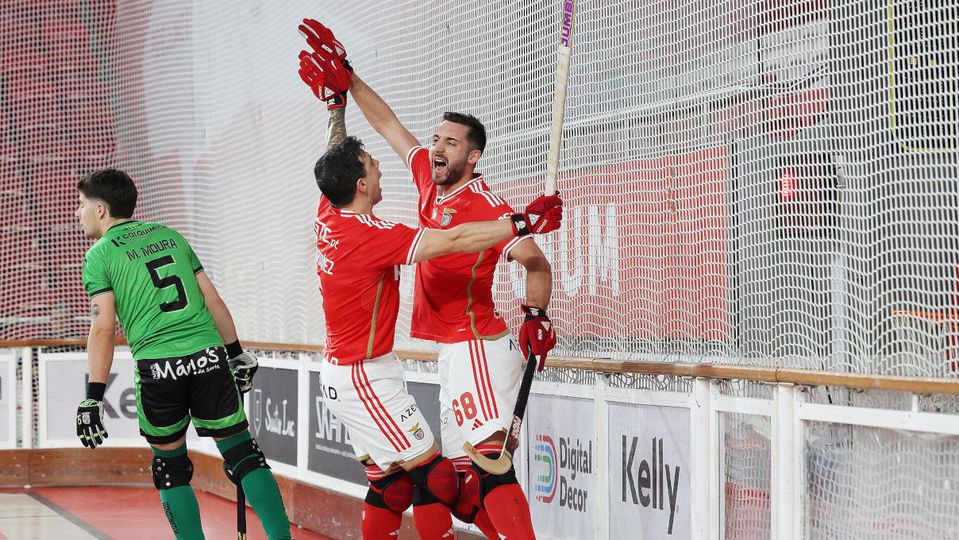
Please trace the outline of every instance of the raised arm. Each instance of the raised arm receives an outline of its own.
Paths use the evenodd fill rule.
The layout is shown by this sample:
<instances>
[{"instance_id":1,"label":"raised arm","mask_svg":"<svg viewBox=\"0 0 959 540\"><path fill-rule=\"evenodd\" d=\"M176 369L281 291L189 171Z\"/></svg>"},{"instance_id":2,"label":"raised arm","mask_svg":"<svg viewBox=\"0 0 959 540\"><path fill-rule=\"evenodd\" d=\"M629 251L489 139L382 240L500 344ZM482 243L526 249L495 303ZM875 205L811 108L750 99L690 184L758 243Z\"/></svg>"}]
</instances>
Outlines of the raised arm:
<instances>
[{"instance_id":1,"label":"raised arm","mask_svg":"<svg viewBox=\"0 0 959 540\"><path fill-rule=\"evenodd\" d=\"M346 138L347 134L345 126L345 107L330 109L330 114L326 134L327 142L326 149L328 150Z\"/></svg>"},{"instance_id":2,"label":"raised arm","mask_svg":"<svg viewBox=\"0 0 959 540\"><path fill-rule=\"evenodd\" d=\"M354 72L350 86L350 93L370 124L388 143L394 151L401 159L405 159L412 148L419 145L417 139L406 129L386 102Z\"/></svg>"},{"instance_id":3,"label":"raised arm","mask_svg":"<svg viewBox=\"0 0 959 540\"><path fill-rule=\"evenodd\" d=\"M467 223L448 229L429 229L425 231L414 256L414 262L421 262L436 257L452 253L470 253L483 251L513 236L525 236L531 234L542 234L556 230L562 225L562 201L555 195L538 197L527 208L527 213L517 213L500 220Z\"/></svg>"},{"instance_id":4,"label":"raised arm","mask_svg":"<svg viewBox=\"0 0 959 540\"><path fill-rule=\"evenodd\" d=\"M504 240L516 235L511 220L490 221L466 223L449 229L426 229L414 256L414 261L418 263L432 258L454 253L470 253L479 252L489 248Z\"/></svg>"},{"instance_id":5,"label":"raised arm","mask_svg":"<svg viewBox=\"0 0 959 540\"><path fill-rule=\"evenodd\" d=\"M318 98L328 103L330 109L346 106L345 92L348 90L373 128L384 137L401 159L405 159L410 149L419 144L415 137L402 125L395 114L382 98L354 73L347 59L345 47L335 37L330 29L313 19L305 19L298 28L312 51L300 51L300 77L311 87Z\"/></svg>"}]
</instances>

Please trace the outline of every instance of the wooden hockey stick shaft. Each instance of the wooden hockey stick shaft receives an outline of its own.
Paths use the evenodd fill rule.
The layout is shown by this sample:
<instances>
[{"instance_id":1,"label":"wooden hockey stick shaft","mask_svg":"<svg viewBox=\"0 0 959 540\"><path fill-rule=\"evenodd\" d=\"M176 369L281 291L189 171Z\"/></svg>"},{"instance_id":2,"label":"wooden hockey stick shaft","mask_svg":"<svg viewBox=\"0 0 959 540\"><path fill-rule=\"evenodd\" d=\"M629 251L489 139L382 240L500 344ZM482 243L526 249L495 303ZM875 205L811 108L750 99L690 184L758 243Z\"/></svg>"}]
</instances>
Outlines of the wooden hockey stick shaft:
<instances>
[{"instance_id":1,"label":"wooden hockey stick shaft","mask_svg":"<svg viewBox=\"0 0 959 540\"><path fill-rule=\"evenodd\" d=\"M557 177L561 152L565 106L570 70L572 46L573 19L577 0L565 0L562 5L563 9L555 82L555 87L552 111L552 122L550 127L546 177L544 189L545 194L550 195L556 193Z\"/></svg>"},{"instance_id":2,"label":"wooden hockey stick shaft","mask_svg":"<svg viewBox=\"0 0 959 540\"><path fill-rule=\"evenodd\" d=\"M563 0L562 5L562 19L552 115L547 163L547 174L543 192L548 195L555 194L561 149L565 106L570 69L573 22L576 0ZM519 444L520 434L530 391L537 364L536 357L529 355L513 413L506 435L503 447L497 459L491 459L481 454L468 442L463 447L472 460L483 469L493 474L505 474L512 466L512 456Z\"/></svg>"}]
</instances>

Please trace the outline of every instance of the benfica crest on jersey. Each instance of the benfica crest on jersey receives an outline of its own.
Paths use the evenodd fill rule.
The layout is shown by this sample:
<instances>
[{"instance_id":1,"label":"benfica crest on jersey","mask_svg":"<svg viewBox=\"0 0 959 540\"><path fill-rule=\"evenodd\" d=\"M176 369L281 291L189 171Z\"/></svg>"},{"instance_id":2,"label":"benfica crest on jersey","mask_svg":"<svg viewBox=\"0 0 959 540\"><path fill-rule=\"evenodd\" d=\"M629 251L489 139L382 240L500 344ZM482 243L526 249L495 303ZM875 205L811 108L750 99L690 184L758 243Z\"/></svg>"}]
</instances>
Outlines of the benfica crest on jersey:
<instances>
[{"instance_id":1,"label":"benfica crest on jersey","mask_svg":"<svg viewBox=\"0 0 959 540\"><path fill-rule=\"evenodd\" d=\"M443 208L443 213L441 221L441 227L447 227L451 223L453 216L456 212L456 210L449 208Z\"/></svg>"}]
</instances>

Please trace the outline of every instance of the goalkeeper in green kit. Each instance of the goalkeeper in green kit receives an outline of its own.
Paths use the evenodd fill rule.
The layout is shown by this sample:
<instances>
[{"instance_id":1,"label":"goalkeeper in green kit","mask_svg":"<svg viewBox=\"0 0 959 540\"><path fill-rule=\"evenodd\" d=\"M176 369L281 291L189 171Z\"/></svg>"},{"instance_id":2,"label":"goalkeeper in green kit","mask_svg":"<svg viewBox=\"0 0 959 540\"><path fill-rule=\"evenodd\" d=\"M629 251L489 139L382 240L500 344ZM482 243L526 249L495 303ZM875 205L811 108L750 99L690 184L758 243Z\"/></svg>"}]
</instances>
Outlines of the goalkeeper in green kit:
<instances>
[{"instance_id":1,"label":"goalkeeper in green kit","mask_svg":"<svg viewBox=\"0 0 959 540\"><path fill-rule=\"evenodd\" d=\"M194 467L187 453L185 438L191 419L199 436L214 437L231 481L240 485L260 519L270 540L290 538L290 524L275 480L258 445L249 432L239 393L250 391L257 364L255 357L241 350L232 316L185 238L176 231L158 223L141 222L131 219L137 200L137 188L124 171L103 168L78 181L79 207L76 214L86 235L97 240L86 254L81 277L92 302L92 321L88 339L89 383L77 413L77 434L85 446L96 449L108 435L102 420L103 396L113 360L116 318L123 325L135 363L135 380L139 428L154 450L151 465L154 484L160 492L163 509L177 539L203 539L198 504L190 483Z\"/></svg>"}]
</instances>

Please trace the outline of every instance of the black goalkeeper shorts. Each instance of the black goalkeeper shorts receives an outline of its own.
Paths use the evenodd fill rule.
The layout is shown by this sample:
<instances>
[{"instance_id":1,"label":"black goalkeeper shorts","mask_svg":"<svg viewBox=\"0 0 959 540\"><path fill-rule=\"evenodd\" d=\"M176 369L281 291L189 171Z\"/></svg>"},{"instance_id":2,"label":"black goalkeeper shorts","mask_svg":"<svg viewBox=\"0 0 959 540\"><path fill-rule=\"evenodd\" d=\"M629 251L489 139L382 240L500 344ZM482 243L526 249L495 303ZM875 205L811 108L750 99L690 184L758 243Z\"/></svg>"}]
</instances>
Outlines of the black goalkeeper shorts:
<instances>
[{"instance_id":1,"label":"black goalkeeper shorts","mask_svg":"<svg viewBox=\"0 0 959 540\"><path fill-rule=\"evenodd\" d=\"M140 432L151 445L173 442L184 436L192 419L198 436L227 437L247 429L248 422L241 404L240 396L228 363L224 347L216 347L202 350L185 357L137 360L135 382Z\"/></svg>"}]
</instances>

